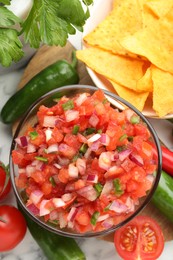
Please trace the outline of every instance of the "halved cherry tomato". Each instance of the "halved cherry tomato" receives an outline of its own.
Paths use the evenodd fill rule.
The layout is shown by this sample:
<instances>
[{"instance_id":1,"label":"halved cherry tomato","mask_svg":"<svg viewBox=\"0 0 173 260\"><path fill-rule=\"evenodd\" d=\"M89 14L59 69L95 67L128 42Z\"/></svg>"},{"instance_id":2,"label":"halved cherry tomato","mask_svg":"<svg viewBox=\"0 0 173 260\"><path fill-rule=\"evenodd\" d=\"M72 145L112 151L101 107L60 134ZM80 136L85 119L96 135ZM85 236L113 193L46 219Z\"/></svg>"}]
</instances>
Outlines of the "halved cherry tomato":
<instances>
[{"instance_id":1,"label":"halved cherry tomato","mask_svg":"<svg viewBox=\"0 0 173 260\"><path fill-rule=\"evenodd\" d=\"M26 231L27 228L25 219L19 210L13 206L3 205L1 205L0 208L0 252L2 252L7 251L12 249L19 244L20 241L24 238Z\"/></svg>"},{"instance_id":2,"label":"halved cherry tomato","mask_svg":"<svg viewBox=\"0 0 173 260\"><path fill-rule=\"evenodd\" d=\"M1 162L0 163L0 199L1 199L5 198L10 191L11 187L11 183L9 174L8 167L4 167L6 166Z\"/></svg>"},{"instance_id":3,"label":"halved cherry tomato","mask_svg":"<svg viewBox=\"0 0 173 260\"><path fill-rule=\"evenodd\" d=\"M164 246L164 239L162 231L160 227L155 220L147 216L139 215L131 221L121 228L116 231L114 237L114 241L115 247L119 255L125 260L156 260L161 254L163 250Z\"/></svg>"}]
</instances>

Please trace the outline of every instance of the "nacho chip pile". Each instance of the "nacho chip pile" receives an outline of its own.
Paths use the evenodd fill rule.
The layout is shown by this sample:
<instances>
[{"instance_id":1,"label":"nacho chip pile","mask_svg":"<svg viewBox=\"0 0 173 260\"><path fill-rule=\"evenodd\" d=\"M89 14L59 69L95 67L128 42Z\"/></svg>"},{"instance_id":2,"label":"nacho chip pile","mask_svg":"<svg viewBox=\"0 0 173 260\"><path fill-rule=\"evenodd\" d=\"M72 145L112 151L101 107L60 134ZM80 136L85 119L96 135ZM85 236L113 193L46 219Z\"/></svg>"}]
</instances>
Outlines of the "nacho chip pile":
<instances>
[{"instance_id":1,"label":"nacho chip pile","mask_svg":"<svg viewBox=\"0 0 173 260\"><path fill-rule=\"evenodd\" d=\"M91 32L84 37L85 49L77 51L77 58L82 61L90 68L107 79L111 83L117 94L131 103L142 112L146 104L150 99L151 107L159 118L163 117L173 112L173 0L114 0L112 10L102 22Z\"/></svg>"}]
</instances>

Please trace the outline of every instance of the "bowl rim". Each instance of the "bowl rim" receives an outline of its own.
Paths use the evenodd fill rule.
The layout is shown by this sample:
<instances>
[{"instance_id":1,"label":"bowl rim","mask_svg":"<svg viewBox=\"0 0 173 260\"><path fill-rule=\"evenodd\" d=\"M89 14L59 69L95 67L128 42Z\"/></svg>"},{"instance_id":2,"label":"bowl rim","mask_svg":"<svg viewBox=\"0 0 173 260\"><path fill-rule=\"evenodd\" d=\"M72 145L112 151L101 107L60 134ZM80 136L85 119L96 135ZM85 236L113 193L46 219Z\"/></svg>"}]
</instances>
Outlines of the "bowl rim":
<instances>
[{"instance_id":1,"label":"bowl rim","mask_svg":"<svg viewBox=\"0 0 173 260\"><path fill-rule=\"evenodd\" d=\"M15 140L30 113L32 112L39 102L45 99L50 97L54 94L63 91L73 90L75 89L80 92L80 89L95 91L100 88L94 86L88 85L77 84L75 85L69 85L60 87L54 90L50 91L43 95L34 102L23 115L17 127L13 137L10 149L9 162L10 170L10 174L12 185L17 201L28 215L29 215L32 220L42 227L47 229L47 230L60 235L75 238L84 238L104 236L114 232L116 230L122 226L126 224L141 212L147 205L150 201L158 185L160 179L162 167L162 158L161 147L159 139L155 130L151 124L147 119L140 111L127 101L117 95L106 90L102 89L104 93L112 98L114 98L123 103L128 107L132 109L135 113L141 117L141 118L146 124L151 134L157 149L158 156L157 154L158 163L157 174L152 188L146 197L138 208L129 216L125 219L119 223L108 229L101 231L97 232L77 233L68 232L49 225L41 220L35 216L26 208L24 203L23 203L15 184L14 175L14 165L12 161L12 157L11 155L16 145Z\"/></svg>"}]
</instances>

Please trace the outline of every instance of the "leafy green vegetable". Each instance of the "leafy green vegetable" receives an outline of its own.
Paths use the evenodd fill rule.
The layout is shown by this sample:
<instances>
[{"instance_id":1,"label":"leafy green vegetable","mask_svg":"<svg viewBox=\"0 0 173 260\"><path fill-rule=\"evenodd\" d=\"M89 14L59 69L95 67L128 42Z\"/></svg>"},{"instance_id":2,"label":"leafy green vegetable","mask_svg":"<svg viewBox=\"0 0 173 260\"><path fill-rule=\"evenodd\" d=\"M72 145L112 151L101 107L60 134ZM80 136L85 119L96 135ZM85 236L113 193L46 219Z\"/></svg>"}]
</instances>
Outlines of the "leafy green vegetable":
<instances>
[{"instance_id":1,"label":"leafy green vegetable","mask_svg":"<svg viewBox=\"0 0 173 260\"><path fill-rule=\"evenodd\" d=\"M57 45L64 46L66 43L69 34L75 34L76 31L75 26L78 30L82 30L82 27L89 15L87 10L85 13L79 0L58 0L60 1L54 0L46 0L34 0L32 8L29 15L22 25L22 29L21 33L24 33L25 41L29 43L31 47L38 48L41 42L48 45Z\"/></svg>"},{"instance_id":2,"label":"leafy green vegetable","mask_svg":"<svg viewBox=\"0 0 173 260\"><path fill-rule=\"evenodd\" d=\"M0 3L1 5L1 3L5 5L10 5L11 0L1 0Z\"/></svg>"},{"instance_id":3,"label":"leafy green vegetable","mask_svg":"<svg viewBox=\"0 0 173 260\"><path fill-rule=\"evenodd\" d=\"M88 6L92 4L94 0L33 0L33 4L31 9L27 17L24 21L20 19L3 5L9 5L11 0L2 0L0 3L0 38L1 42L0 47L0 64L7 67L10 66L13 61L16 62L20 60L24 54L22 50L22 44L18 36L24 35L24 39L25 43L29 43L30 47L37 48L42 44L45 44L49 46L56 45L65 46L68 38L69 34L75 34L76 30L82 31L85 23L90 14L89 11ZM18 23L20 33L16 32L18 31L13 28Z\"/></svg>"},{"instance_id":4,"label":"leafy green vegetable","mask_svg":"<svg viewBox=\"0 0 173 260\"><path fill-rule=\"evenodd\" d=\"M24 54L24 53L21 48L22 48L22 44L18 37L18 34L16 30L15 29L11 29L1 28L0 31L0 63L5 67L7 67L11 65L12 61L14 61L16 62L20 60Z\"/></svg>"},{"instance_id":5,"label":"leafy green vegetable","mask_svg":"<svg viewBox=\"0 0 173 260\"><path fill-rule=\"evenodd\" d=\"M14 25L16 23L20 22L20 19L16 16L9 10L5 7L0 6L0 27L8 27Z\"/></svg>"}]
</instances>

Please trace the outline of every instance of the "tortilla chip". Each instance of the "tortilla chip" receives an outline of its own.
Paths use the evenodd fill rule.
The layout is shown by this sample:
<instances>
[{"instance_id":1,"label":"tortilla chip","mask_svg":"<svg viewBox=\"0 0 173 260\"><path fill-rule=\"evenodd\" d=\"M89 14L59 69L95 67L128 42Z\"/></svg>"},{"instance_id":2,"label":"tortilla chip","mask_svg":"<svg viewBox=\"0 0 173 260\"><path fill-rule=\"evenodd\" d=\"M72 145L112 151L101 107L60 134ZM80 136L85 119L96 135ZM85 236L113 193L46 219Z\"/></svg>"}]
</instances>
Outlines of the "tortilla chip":
<instances>
[{"instance_id":1,"label":"tortilla chip","mask_svg":"<svg viewBox=\"0 0 173 260\"><path fill-rule=\"evenodd\" d=\"M116 0L113 5L113 9L110 13L95 29L95 30L90 33L84 37L84 42L91 46L97 47L119 54L127 54L127 51L121 46L120 41L123 38L128 35L132 35L135 32L142 28L142 19L141 8L139 4L138 0Z\"/></svg>"},{"instance_id":2,"label":"tortilla chip","mask_svg":"<svg viewBox=\"0 0 173 260\"><path fill-rule=\"evenodd\" d=\"M151 68L152 77L153 83L153 108L156 112L159 117L162 117L170 113L173 113L173 75L168 72L163 71L156 67L157 66L152 65Z\"/></svg>"},{"instance_id":3,"label":"tortilla chip","mask_svg":"<svg viewBox=\"0 0 173 260\"><path fill-rule=\"evenodd\" d=\"M128 36L124 38L121 42L122 46L131 52L137 54L146 58L152 63L161 69L169 72L173 73L173 36L173 7L170 12L162 19L157 20L153 20L152 25L148 22L147 26L143 29L137 32L132 36Z\"/></svg>"},{"instance_id":4,"label":"tortilla chip","mask_svg":"<svg viewBox=\"0 0 173 260\"><path fill-rule=\"evenodd\" d=\"M170 11L173 6L173 1L171 0L149 0L147 1L146 1L145 5L159 18L163 17Z\"/></svg>"},{"instance_id":5,"label":"tortilla chip","mask_svg":"<svg viewBox=\"0 0 173 260\"><path fill-rule=\"evenodd\" d=\"M149 95L149 92L143 92L139 93L124 87L120 85L113 81L110 81L113 86L115 89L118 95L133 105L140 111L142 111L144 107L146 100Z\"/></svg>"},{"instance_id":6,"label":"tortilla chip","mask_svg":"<svg viewBox=\"0 0 173 260\"><path fill-rule=\"evenodd\" d=\"M153 90L153 85L151 73L151 69L150 67L148 68L147 69L143 77L137 81L136 89L138 89L135 91L139 92L148 91L148 92L152 92Z\"/></svg>"},{"instance_id":7,"label":"tortilla chip","mask_svg":"<svg viewBox=\"0 0 173 260\"><path fill-rule=\"evenodd\" d=\"M76 53L77 58L83 62L90 68L96 72L102 75L108 79L113 81L119 84L135 91L139 91L137 88L137 82L144 76L144 72L143 69L145 66L145 62L140 60L137 60L123 56L116 55L106 51L96 48L92 47L94 48L87 48L83 50L78 50Z\"/></svg>"}]
</instances>

